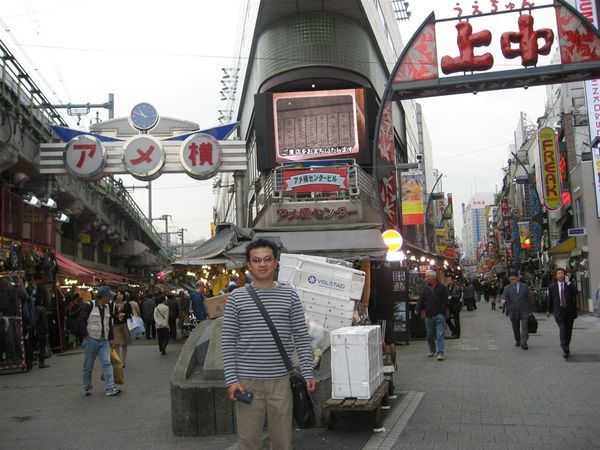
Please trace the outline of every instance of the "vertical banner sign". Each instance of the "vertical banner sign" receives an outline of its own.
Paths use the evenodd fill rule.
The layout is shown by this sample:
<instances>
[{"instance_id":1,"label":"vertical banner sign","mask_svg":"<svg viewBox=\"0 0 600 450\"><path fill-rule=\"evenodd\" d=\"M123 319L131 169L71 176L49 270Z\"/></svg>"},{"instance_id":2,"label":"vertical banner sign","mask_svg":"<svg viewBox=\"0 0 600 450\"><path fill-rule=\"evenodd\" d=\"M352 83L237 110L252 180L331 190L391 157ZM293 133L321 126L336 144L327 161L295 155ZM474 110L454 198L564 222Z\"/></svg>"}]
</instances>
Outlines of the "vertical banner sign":
<instances>
[{"instance_id":1,"label":"vertical banner sign","mask_svg":"<svg viewBox=\"0 0 600 450\"><path fill-rule=\"evenodd\" d=\"M517 222L519 236L520 248L527 249L531 248L530 227L529 222Z\"/></svg>"},{"instance_id":2,"label":"vertical banner sign","mask_svg":"<svg viewBox=\"0 0 600 450\"><path fill-rule=\"evenodd\" d=\"M549 127L545 127L538 130L538 139L540 166L542 196L544 201L545 207L549 210L558 210L562 205L562 183L559 164L558 149L555 131Z\"/></svg>"},{"instance_id":3,"label":"vertical banner sign","mask_svg":"<svg viewBox=\"0 0 600 450\"><path fill-rule=\"evenodd\" d=\"M600 121L596 120L600 112L600 96L596 95L600 87L600 81L599 79L585 81L586 98L588 111L589 123L589 127L591 142L598 136L600 136ZM578 11L593 25L598 27L598 18L595 0L576 0L576 6ZM597 217L600 217L600 149L596 148L592 148L593 166L594 182L597 206Z\"/></svg>"},{"instance_id":4,"label":"vertical banner sign","mask_svg":"<svg viewBox=\"0 0 600 450\"><path fill-rule=\"evenodd\" d=\"M424 174L420 171L411 171L402 173L401 179L402 197L402 225L422 225L425 223L424 196Z\"/></svg>"}]
</instances>

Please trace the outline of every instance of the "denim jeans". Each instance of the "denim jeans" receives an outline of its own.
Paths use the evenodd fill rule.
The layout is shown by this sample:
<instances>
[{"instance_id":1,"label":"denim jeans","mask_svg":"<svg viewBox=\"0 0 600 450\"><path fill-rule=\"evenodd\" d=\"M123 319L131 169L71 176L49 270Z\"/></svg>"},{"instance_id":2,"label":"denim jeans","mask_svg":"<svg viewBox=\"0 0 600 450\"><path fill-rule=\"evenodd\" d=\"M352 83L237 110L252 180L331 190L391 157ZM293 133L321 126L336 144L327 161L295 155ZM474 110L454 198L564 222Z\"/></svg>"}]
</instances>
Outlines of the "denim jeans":
<instances>
[{"instance_id":1,"label":"denim jeans","mask_svg":"<svg viewBox=\"0 0 600 450\"><path fill-rule=\"evenodd\" d=\"M446 324L445 318L443 314L439 314L432 317L426 317L425 320L427 332L427 338L430 352L443 355L445 350L444 343L445 326Z\"/></svg>"},{"instance_id":2,"label":"denim jeans","mask_svg":"<svg viewBox=\"0 0 600 450\"><path fill-rule=\"evenodd\" d=\"M115 387L114 380L113 371L110 359L110 348L109 341L105 339L95 339L88 337L83 340L84 354L83 377L83 386L85 391L92 390L92 374L95 360L97 355L102 365L106 391L114 387Z\"/></svg>"}]
</instances>

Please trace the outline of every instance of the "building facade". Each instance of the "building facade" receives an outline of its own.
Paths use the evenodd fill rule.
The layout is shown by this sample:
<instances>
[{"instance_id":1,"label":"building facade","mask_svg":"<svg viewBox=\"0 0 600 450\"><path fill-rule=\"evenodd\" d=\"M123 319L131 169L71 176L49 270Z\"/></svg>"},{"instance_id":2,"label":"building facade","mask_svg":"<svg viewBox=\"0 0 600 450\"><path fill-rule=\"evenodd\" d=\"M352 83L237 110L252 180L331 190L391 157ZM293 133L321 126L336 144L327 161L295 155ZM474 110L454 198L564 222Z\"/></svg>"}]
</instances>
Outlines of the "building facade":
<instances>
[{"instance_id":1,"label":"building facade","mask_svg":"<svg viewBox=\"0 0 600 450\"><path fill-rule=\"evenodd\" d=\"M221 176L215 183L216 204L214 217L215 223L226 222L264 232L343 230L356 230L357 237L365 230L379 230L384 222L373 180L373 137L380 99L393 66L404 46L390 2L381 0L341 0L323 3L262 0L252 0L247 3L238 61L231 72L236 78L236 96L227 103L239 121L238 137L247 142L248 172ZM394 104L395 149L398 162L419 164L422 171L429 141L419 106L413 100ZM235 189L242 182L244 190Z\"/></svg>"}]
</instances>

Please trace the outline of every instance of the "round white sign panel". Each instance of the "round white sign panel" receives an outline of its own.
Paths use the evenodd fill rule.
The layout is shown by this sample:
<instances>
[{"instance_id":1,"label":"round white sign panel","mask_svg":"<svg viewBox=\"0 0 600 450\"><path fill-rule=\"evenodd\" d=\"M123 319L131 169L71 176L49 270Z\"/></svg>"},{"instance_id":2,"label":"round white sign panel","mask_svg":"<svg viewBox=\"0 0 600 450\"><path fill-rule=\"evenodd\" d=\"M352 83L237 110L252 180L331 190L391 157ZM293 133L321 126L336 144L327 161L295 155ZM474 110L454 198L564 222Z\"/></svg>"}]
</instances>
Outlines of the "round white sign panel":
<instances>
[{"instance_id":1,"label":"round white sign panel","mask_svg":"<svg viewBox=\"0 0 600 450\"><path fill-rule=\"evenodd\" d=\"M219 170L222 160L222 152L218 140L208 134L200 133L196 133L187 138L180 147L179 155L181 163L185 171L190 177L200 180L205 180L214 176Z\"/></svg>"},{"instance_id":2,"label":"round white sign panel","mask_svg":"<svg viewBox=\"0 0 600 450\"><path fill-rule=\"evenodd\" d=\"M134 137L127 142L123 150L123 162L128 172L137 179L144 181L150 181L160 176L160 172L165 162L165 152L159 141L150 136L145 135Z\"/></svg>"}]
</instances>

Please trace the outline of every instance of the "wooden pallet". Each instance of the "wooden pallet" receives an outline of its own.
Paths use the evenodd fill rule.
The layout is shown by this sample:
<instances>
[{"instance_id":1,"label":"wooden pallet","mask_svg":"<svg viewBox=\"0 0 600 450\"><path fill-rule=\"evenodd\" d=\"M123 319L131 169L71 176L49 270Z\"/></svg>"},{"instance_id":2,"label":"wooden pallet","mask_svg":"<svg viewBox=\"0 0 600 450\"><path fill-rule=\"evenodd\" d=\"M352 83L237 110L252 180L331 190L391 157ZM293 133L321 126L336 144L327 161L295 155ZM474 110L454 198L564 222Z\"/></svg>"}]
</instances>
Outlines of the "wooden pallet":
<instances>
[{"instance_id":1,"label":"wooden pallet","mask_svg":"<svg viewBox=\"0 0 600 450\"><path fill-rule=\"evenodd\" d=\"M373 424L374 428L381 428L383 420L381 407L389 405L389 381L385 379L369 399L358 399L354 398L336 399L328 399L325 403L323 410L324 418L324 422L330 430L334 428L335 422L335 412L348 411L366 411L372 414Z\"/></svg>"}]
</instances>

